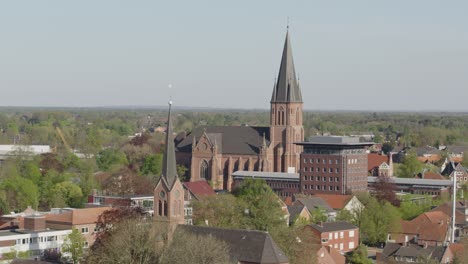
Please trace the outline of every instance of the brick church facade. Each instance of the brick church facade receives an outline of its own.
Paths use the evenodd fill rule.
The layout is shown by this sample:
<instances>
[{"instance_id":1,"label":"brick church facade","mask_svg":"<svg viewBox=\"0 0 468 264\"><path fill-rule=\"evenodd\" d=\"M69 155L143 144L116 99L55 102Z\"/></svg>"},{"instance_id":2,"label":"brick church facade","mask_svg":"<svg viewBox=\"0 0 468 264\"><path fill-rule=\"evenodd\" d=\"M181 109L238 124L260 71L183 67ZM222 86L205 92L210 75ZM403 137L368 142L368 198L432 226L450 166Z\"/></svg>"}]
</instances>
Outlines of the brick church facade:
<instances>
[{"instance_id":1,"label":"brick church facade","mask_svg":"<svg viewBox=\"0 0 468 264\"><path fill-rule=\"evenodd\" d=\"M238 126L206 126L193 130L190 134L180 133L175 139L177 163L185 166L189 169L190 181L206 180L211 181L215 189L231 190L232 184L232 173L239 170L250 171L277 172L297 172L300 166L299 162L302 146L293 144L304 140L303 117L303 106L301 90L296 76L289 37L287 32L278 77L273 89L270 112L270 126L262 127Z\"/></svg>"}]
</instances>

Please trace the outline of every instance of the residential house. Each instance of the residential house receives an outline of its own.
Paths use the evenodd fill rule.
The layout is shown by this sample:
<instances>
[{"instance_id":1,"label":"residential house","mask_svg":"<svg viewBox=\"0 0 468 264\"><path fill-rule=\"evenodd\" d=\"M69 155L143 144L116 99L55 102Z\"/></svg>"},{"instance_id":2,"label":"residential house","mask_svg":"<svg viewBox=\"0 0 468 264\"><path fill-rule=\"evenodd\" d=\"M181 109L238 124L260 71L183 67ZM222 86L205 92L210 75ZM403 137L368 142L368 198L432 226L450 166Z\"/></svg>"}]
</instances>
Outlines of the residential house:
<instances>
[{"instance_id":1,"label":"residential house","mask_svg":"<svg viewBox=\"0 0 468 264\"><path fill-rule=\"evenodd\" d=\"M294 201L293 205L301 205L305 206L312 216L317 210L322 210L325 215L326 213L327 219L327 221L334 221L337 215L337 212L330 207L322 198L313 196L304 196L306 197L301 197L296 199L296 201Z\"/></svg>"},{"instance_id":2,"label":"residential house","mask_svg":"<svg viewBox=\"0 0 468 264\"><path fill-rule=\"evenodd\" d=\"M439 180L448 180L445 177L438 173L422 171L424 172L417 174L414 178L418 179L422 179Z\"/></svg>"},{"instance_id":3,"label":"residential house","mask_svg":"<svg viewBox=\"0 0 468 264\"><path fill-rule=\"evenodd\" d=\"M421 162L426 163L433 163L438 162L442 158L440 149L429 146L424 146L426 147L422 147L416 148L417 159Z\"/></svg>"},{"instance_id":4,"label":"residential house","mask_svg":"<svg viewBox=\"0 0 468 264\"><path fill-rule=\"evenodd\" d=\"M377 263L387 263L390 261L395 261L398 263L429 263L429 261L437 263L445 264L452 263L454 255L448 246L425 246L425 247L413 244L407 245L402 245L395 243L387 243L382 253L377 255Z\"/></svg>"},{"instance_id":5,"label":"residential house","mask_svg":"<svg viewBox=\"0 0 468 264\"><path fill-rule=\"evenodd\" d=\"M468 203L465 201L459 201L456 203L455 220L455 228L456 226L455 235L457 241L461 236L468 235ZM444 213L449 216L452 216L452 202L448 202L443 204L442 204L431 210L432 211L439 211Z\"/></svg>"},{"instance_id":6,"label":"residential house","mask_svg":"<svg viewBox=\"0 0 468 264\"><path fill-rule=\"evenodd\" d=\"M74 209L70 208L60 209L52 209L51 213L46 215L46 225L48 228L70 230L73 228L75 228L79 230L86 240L85 245L86 247L90 246L94 243L95 239L96 231L96 223L100 215L107 210L111 209L111 207L95 207L97 208L92 208Z\"/></svg>"},{"instance_id":7,"label":"residential house","mask_svg":"<svg viewBox=\"0 0 468 264\"><path fill-rule=\"evenodd\" d=\"M193 215L193 209L190 204L192 200L199 200L204 197L216 195L215 191L212 188L208 183L208 182L204 180L193 182L183 182L184 194L184 210L185 224L189 225L193 224L192 213Z\"/></svg>"},{"instance_id":8,"label":"residential house","mask_svg":"<svg viewBox=\"0 0 468 264\"><path fill-rule=\"evenodd\" d=\"M300 204L296 205L286 206L289 214L289 225L293 225L299 222L308 222L311 220L312 216L308 209L303 205Z\"/></svg>"},{"instance_id":9,"label":"residential house","mask_svg":"<svg viewBox=\"0 0 468 264\"><path fill-rule=\"evenodd\" d=\"M318 264L345 264L346 258L333 248L329 246L321 246L317 253Z\"/></svg>"},{"instance_id":10,"label":"residential house","mask_svg":"<svg viewBox=\"0 0 468 264\"><path fill-rule=\"evenodd\" d=\"M392 154L391 152L388 156L375 153L369 153L368 156L368 172L370 176L393 176L393 163Z\"/></svg>"},{"instance_id":11,"label":"residential house","mask_svg":"<svg viewBox=\"0 0 468 264\"><path fill-rule=\"evenodd\" d=\"M449 241L451 228L450 227L450 217L442 211L431 211L422 214L410 221L401 220L401 229L397 230L391 231L386 241L394 243L403 244L413 243L422 246L442 246Z\"/></svg>"},{"instance_id":12,"label":"residential house","mask_svg":"<svg viewBox=\"0 0 468 264\"><path fill-rule=\"evenodd\" d=\"M318 197L324 200L333 210L337 211L345 209L352 213L355 212L359 211L364 208L364 205L358 200L356 196L352 195L346 195L324 194L316 194L312 196L314 197Z\"/></svg>"},{"instance_id":13,"label":"residential house","mask_svg":"<svg viewBox=\"0 0 468 264\"><path fill-rule=\"evenodd\" d=\"M453 180L454 175L456 177L457 185L458 188L461 188L462 185L467 183L468 181L468 172L466 168L465 169L461 163L458 163L455 167L453 171L449 174L449 178Z\"/></svg>"},{"instance_id":14,"label":"residential house","mask_svg":"<svg viewBox=\"0 0 468 264\"><path fill-rule=\"evenodd\" d=\"M464 158L464 154L468 151L468 146L458 145L448 145L450 146L445 146L444 150L446 151L451 160L458 163L462 162Z\"/></svg>"},{"instance_id":15,"label":"residential house","mask_svg":"<svg viewBox=\"0 0 468 264\"><path fill-rule=\"evenodd\" d=\"M184 225L180 225L176 228L180 228L190 233L202 236L210 236L226 243L229 248L229 256L232 262L243 264L258 264L262 263L277 264L288 264L289 260L285 253L278 246L267 232L252 230L228 229L200 226Z\"/></svg>"},{"instance_id":16,"label":"residential house","mask_svg":"<svg viewBox=\"0 0 468 264\"><path fill-rule=\"evenodd\" d=\"M347 222L341 221L336 222L327 222L316 224L312 224L305 227L311 230L316 236L320 237L322 246L328 246L332 247L336 250L343 254L344 253L352 251L359 245L359 228Z\"/></svg>"}]
</instances>

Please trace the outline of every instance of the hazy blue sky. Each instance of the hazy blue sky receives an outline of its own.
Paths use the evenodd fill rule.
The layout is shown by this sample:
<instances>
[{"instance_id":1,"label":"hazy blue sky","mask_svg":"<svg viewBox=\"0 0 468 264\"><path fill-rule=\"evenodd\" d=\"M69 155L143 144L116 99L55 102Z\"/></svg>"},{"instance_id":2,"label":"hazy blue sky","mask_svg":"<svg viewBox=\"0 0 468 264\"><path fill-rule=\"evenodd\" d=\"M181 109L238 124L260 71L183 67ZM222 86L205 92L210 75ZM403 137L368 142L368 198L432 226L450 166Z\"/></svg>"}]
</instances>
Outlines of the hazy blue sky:
<instances>
[{"instance_id":1,"label":"hazy blue sky","mask_svg":"<svg viewBox=\"0 0 468 264\"><path fill-rule=\"evenodd\" d=\"M173 83L172 95L176 105L247 108L268 108L274 79L278 71L286 28L286 17L290 16L290 31L296 70L300 76L305 109L332 110L468 110L468 1L417 0L385 1L329 1L252 1L154 1L82 0L78 1L48 0L0 0L0 105L59 106L165 105L169 95L168 83Z\"/></svg>"}]
</instances>

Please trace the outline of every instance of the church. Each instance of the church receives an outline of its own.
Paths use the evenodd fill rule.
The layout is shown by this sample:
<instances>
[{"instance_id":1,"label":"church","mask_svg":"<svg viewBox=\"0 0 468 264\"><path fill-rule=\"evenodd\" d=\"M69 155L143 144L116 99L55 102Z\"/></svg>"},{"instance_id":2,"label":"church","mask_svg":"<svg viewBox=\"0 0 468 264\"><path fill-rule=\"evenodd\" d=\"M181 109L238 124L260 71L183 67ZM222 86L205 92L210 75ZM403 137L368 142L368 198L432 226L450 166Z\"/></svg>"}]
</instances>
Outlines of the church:
<instances>
[{"instance_id":1,"label":"church","mask_svg":"<svg viewBox=\"0 0 468 264\"><path fill-rule=\"evenodd\" d=\"M293 144L304 140L303 117L303 104L301 90L295 71L289 34L287 31L282 55L278 77L274 85L270 103L270 126L261 127L245 126L206 126L195 129L190 133L180 133L175 139L175 145L177 164L187 166L191 181L206 180L212 183L213 188L231 191L233 182L231 173L239 171L284 172L297 173L300 165L299 160L302 150L302 146Z\"/></svg>"}]
</instances>

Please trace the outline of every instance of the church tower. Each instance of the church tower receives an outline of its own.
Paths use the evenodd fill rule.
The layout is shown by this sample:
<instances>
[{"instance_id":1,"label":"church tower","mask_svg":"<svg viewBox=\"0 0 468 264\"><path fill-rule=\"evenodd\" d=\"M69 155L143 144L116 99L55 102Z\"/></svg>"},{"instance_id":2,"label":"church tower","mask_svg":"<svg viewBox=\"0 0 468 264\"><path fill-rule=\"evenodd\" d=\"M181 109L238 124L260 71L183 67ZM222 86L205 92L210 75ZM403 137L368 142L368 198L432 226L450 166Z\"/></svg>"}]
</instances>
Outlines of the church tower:
<instances>
[{"instance_id":1,"label":"church tower","mask_svg":"<svg viewBox=\"0 0 468 264\"><path fill-rule=\"evenodd\" d=\"M184 216L184 192L182 184L179 179L177 173L175 151L171 118L171 109L172 103L170 100L169 105L167 127L166 132L165 151L163 159L163 163L162 174L154 190L154 218L156 222L160 222L168 224L169 229L169 233L172 233L177 225L185 223Z\"/></svg>"},{"instance_id":2,"label":"church tower","mask_svg":"<svg viewBox=\"0 0 468 264\"><path fill-rule=\"evenodd\" d=\"M299 160L302 147L294 144L294 142L304 141L303 116L303 104L301 91L298 80L296 76L289 36L287 31L279 72L273 91L271 101L270 128L270 135L271 141L274 151L274 161L273 170L279 172L298 172L299 168Z\"/></svg>"}]
</instances>

